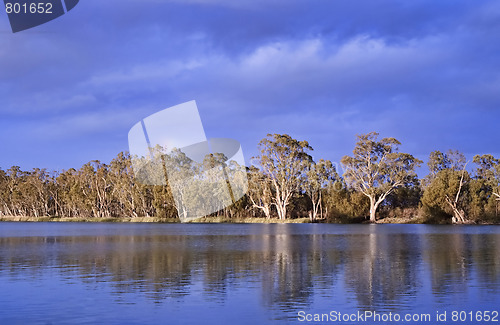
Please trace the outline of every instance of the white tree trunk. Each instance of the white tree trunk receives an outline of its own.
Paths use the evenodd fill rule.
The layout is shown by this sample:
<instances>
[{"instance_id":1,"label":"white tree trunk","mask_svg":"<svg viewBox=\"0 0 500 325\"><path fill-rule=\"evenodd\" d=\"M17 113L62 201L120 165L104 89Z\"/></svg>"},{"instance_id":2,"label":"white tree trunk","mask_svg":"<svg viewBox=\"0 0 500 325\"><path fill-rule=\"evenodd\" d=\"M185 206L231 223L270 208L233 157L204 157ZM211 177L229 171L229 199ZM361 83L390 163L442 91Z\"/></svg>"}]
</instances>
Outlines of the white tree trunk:
<instances>
[{"instance_id":1,"label":"white tree trunk","mask_svg":"<svg viewBox=\"0 0 500 325\"><path fill-rule=\"evenodd\" d=\"M375 223L376 221L376 212L379 203L377 202L376 201L374 197L370 197L370 222Z\"/></svg>"}]
</instances>

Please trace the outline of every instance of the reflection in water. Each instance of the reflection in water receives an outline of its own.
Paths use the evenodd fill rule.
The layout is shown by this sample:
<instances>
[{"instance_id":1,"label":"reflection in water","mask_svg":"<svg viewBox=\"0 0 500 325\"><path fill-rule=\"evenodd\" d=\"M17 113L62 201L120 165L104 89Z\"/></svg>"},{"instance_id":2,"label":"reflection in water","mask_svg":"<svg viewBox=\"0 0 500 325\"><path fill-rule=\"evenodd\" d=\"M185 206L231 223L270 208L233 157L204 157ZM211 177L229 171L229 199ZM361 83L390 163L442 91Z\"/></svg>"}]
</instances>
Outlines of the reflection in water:
<instances>
[{"instance_id":1,"label":"reflection in water","mask_svg":"<svg viewBox=\"0 0 500 325\"><path fill-rule=\"evenodd\" d=\"M411 310L423 295L426 302L421 307L432 313L436 309L434 304L459 303L465 306L475 303L472 291L495 298L500 291L500 232L490 233L459 231L436 232L436 228L402 228L406 231L387 231L378 225L354 228L325 225L322 231L298 231L297 225L264 225L256 230L254 225L251 231L228 231L223 234L211 234L206 229L193 232L194 225L184 225L176 234L157 231L138 234L72 235L17 237L0 237L0 280L22 281L41 278L50 274L64 278L77 279L90 288L98 282L111 283L116 300L126 294L140 294L157 303L162 303L168 300L182 302L188 295L199 295L205 303L225 304L234 292L241 290L255 291L262 306L277 313L275 319L296 317L298 310L311 310L320 306L331 309L334 301L338 304L338 297L350 297L354 303L344 302L344 308L357 308L361 310ZM182 229L189 229L184 235Z\"/></svg>"},{"instance_id":2,"label":"reflection in water","mask_svg":"<svg viewBox=\"0 0 500 325\"><path fill-rule=\"evenodd\" d=\"M426 244L430 249L424 249L424 259L430 265L429 270L432 275L432 291L436 296L446 298L450 296L450 294L461 295L465 294L471 288L472 284L491 291L495 293L499 292L500 268L500 246L498 242L499 235L485 234L454 233L443 236L438 234L426 236Z\"/></svg>"},{"instance_id":3,"label":"reflection in water","mask_svg":"<svg viewBox=\"0 0 500 325\"><path fill-rule=\"evenodd\" d=\"M356 247L356 250L348 250L346 262L346 274L349 285L356 294L359 304L363 309L371 310L375 307L381 308L398 304L399 298L405 295L414 295L419 286L418 269L421 262L420 254L421 250L420 238L416 235L410 234L394 234L382 236L373 233L366 235L348 236L347 247Z\"/></svg>"}]
</instances>

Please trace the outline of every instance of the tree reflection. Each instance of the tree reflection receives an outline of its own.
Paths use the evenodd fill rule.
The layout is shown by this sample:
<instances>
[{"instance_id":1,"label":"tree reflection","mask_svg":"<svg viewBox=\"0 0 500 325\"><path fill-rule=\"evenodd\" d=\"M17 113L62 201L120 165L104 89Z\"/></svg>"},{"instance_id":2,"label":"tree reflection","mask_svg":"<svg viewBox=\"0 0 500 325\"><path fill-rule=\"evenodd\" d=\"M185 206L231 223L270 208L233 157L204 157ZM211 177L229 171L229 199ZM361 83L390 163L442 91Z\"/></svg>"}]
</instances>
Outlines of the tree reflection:
<instances>
[{"instance_id":1,"label":"tree reflection","mask_svg":"<svg viewBox=\"0 0 500 325\"><path fill-rule=\"evenodd\" d=\"M470 283L476 280L485 288L498 292L498 285L500 278L500 247L498 235L478 234L470 234L462 232L447 234L439 234L427 235L424 253L424 259L428 263L432 278L432 289L434 294L439 298L445 298L451 294L456 293L466 293L470 287Z\"/></svg>"},{"instance_id":2,"label":"tree reflection","mask_svg":"<svg viewBox=\"0 0 500 325\"><path fill-rule=\"evenodd\" d=\"M333 234L295 233L292 227L263 226L264 231L253 234L201 235L181 235L78 236L24 237L0 237L0 276L23 281L26 277L37 278L51 272L57 272L66 277L77 278L90 287L99 282L110 282L118 294L140 292L157 303L170 299L182 300L186 295L199 294L206 300L224 303L230 290L251 288L259 291L262 304L270 308L288 311L312 307L317 294L332 300L339 295L355 297L358 307L371 310L401 305L409 297L415 297L422 289L425 277L430 277L432 294L439 298L447 294L466 292L471 279L497 293L500 281L500 237L494 234L483 235L460 232L434 234L384 233ZM346 287L346 292L338 292L338 287Z\"/></svg>"},{"instance_id":3,"label":"tree reflection","mask_svg":"<svg viewBox=\"0 0 500 325\"><path fill-rule=\"evenodd\" d=\"M420 262L420 241L417 235L405 234L396 234L378 235L372 232L366 235L349 236L347 244L349 248L346 253L347 257L345 276L348 286L356 295L359 306L363 309L369 310L397 304L400 297L414 293L420 285L419 280L418 266Z\"/></svg>"}]
</instances>

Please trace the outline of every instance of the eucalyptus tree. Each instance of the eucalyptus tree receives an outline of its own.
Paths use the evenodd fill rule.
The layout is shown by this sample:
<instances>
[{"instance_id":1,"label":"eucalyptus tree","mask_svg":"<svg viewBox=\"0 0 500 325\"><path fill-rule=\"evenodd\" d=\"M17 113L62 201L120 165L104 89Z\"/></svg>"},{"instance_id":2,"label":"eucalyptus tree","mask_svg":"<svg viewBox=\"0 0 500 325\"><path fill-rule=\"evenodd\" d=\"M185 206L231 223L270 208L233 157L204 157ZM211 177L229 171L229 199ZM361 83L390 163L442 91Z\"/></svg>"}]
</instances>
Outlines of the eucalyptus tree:
<instances>
[{"instance_id":1,"label":"eucalyptus tree","mask_svg":"<svg viewBox=\"0 0 500 325\"><path fill-rule=\"evenodd\" d=\"M494 201L495 216L498 216L499 212L498 205L500 202L500 159L495 158L492 154L485 154L483 155L475 155L473 158L473 162L478 166L476 170L476 181L482 184L487 187L486 194L483 201L487 201L480 205L487 205L492 201Z\"/></svg>"},{"instance_id":2,"label":"eucalyptus tree","mask_svg":"<svg viewBox=\"0 0 500 325\"><path fill-rule=\"evenodd\" d=\"M429 173L428 178L431 180L436 177L439 171L450 168L451 164L451 162L447 154L436 150L436 151L432 151L429 156L429 158L427 164L429 171Z\"/></svg>"},{"instance_id":3,"label":"eucalyptus tree","mask_svg":"<svg viewBox=\"0 0 500 325\"><path fill-rule=\"evenodd\" d=\"M313 158L307 153L313 150L307 141L299 141L286 134L282 135L278 134L268 134L266 138L262 139L259 143L260 156L256 157L262 171L265 176L269 177L272 191L272 203L276 208L279 219L285 219L287 216L287 208L293 195L299 192L305 182L307 167L311 162Z\"/></svg>"},{"instance_id":4,"label":"eucalyptus tree","mask_svg":"<svg viewBox=\"0 0 500 325\"><path fill-rule=\"evenodd\" d=\"M234 198L229 181L227 171L227 157L222 153L208 153L204 158L200 168L200 173L201 177L198 177L197 188L197 193L196 198L200 201L198 205L202 205L204 213L200 213L201 216L210 211L217 212L218 216L225 209L223 208L230 206L234 202Z\"/></svg>"},{"instance_id":5,"label":"eucalyptus tree","mask_svg":"<svg viewBox=\"0 0 500 325\"><path fill-rule=\"evenodd\" d=\"M370 199L370 222L376 222L376 212L381 203L398 187L404 186L413 181L416 176L415 169L423 162L407 153L400 153L398 147L401 143L394 138L385 138L377 140L379 133L372 132L367 134L357 135L358 140L353 151L353 156L344 156L341 161L344 169L344 178L348 185L361 192Z\"/></svg>"},{"instance_id":6,"label":"eucalyptus tree","mask_svg":"<svg viewBox=\"0 0 500 325\"><path fill-rule=\"evenodd\" d=\"M50 192L50 187L54 180L47 171L46 169L34 168L31 172L27 173L25 191L24 189L23 195L27 197L31 202L31 208L35 217L44 216L50 215L51 209L51 205L53 205L53 199Z\"/></svg>"},{"instance_id":7,"label":"eucalyptus tree","mask_svg":"<svg viewBox=\"0 0 500 325\"><path fill-rule=\"evenodd\" d=\"M466 169L467 164L465 155L457 150L449 150L445 153L438 151L434 151L430 153L428 164L430 172L426 179L426 184L421 201L423 207L431 217L438 217L441 215L446 215L450 216L453 223L465 223L468 219L466 211L467 211L470 199L469 186L472 179Z\"/></svg>"},{"instance_id":8,"label":"eucalyptus tree","mask_svg":"<svg viewBox=\"0 0 500 325\"><path fill-rule=\"evenodd\" d=\"M312 209L310 213L310 217L312 221L316 220L319 213L322 217L322 192L335 181L339 179L336 170L331 161L321 159L316 163L311 161L306 172L306 181L303 186L305 193L309 196L312 205Z\"/></svg>"},{"instance_id":9,"label":"eucalyptus tree","mask_svg":"<svg viewBox=\"0 0 500 325\"><path fill-rule=\"evenodd\" d=\"M77 170L73 176L73 181L74 183L70 190L70 197L75 200L74 209L78 217L90 218L98 215L96 208L97 196L93 179L95 178L95 170L91 162L89 162Z\"/></svg>"},{"instance_id":10,"label":"eucalyptus tree","mask_svg":"<svg viewBox=\"0 0 500 325\"><path fill-rule=\"evenodd\" d=\"M479 178L486 180L488 184L492 187L492 194L497 198L495 199L500 200L500 159L495 158L492 154L487 154L483 155L475 155L473 158L473 162L479 166L476 170L476 173Z\"/></svg>"},{"instance_id":11,"label":"eucalyptus tree","mask_svg":"<svg viewBox=\"0 0 500 325\"><path fill-rule=\"evenodd\" d=\"M271 181L269 177L264 174L255 166L251 166L248 170L249 184L247 195L248 198L251 203L253 208L260 210L268 220L271 216L272 206L272 198L273 196L271 188Z\"/></svg>"},{"instance_id":12,"label":"eucalyptus tree","mask_svg":"<svg viewBox=\"0 0 500 325\"><path fill-rule=\"evenodd\" d=\"M336 222L343 221L347 222L352 219L355 219L361 216L367 215L369 212L369 200L364 194L351 188L348 188L343 179L328 186L325 192L324 200L325 208L325 215L331 220Z\"/></svg>"},{"instance_id":13,"label":"eucalyptus tree","mask_svg":"<svg viewBox=\"0 0 500 325\"><path fill-rule=\"evenodd\" d=\"M466 158L462 153L457 150L451 150L451 149L446 152L442 152L438 150L432 151L429 156L427 164L429 170L429 174L424 178L424 184L427 185L428 184L437 177L439 172L443 170L450 169L455 171L464 169L466 164Z\"/></svg>"},{"instance_id":14,"label":"eucalyptus tree","mask_svg":"<svg viewBox=\"0 0 500 325\"><path fill-rule=\"evenodd\" d=\"M232 194L233 205L232 204L224 209L225 215L230 217L237 216L243 216L248 213L252 208L247 195L245 195L249 189L249 184L247 168L231 158L226 164L224 173L228 187Z\"/></svg>"},{"instance_id":15,"label":"eucalyptus tree","mask_svg":"<svg viewBox=\"0 0 500 325\"><path fill-rule=\"evenodd\" d=\"M82 196L74 196L75 191L80 187L77 180L76 170L73 168L63 171L57 175L55 180L56 188L55 192L53 195L55 202L55 207L56 215L64 216L69 217L74 217L78 216L79 212L78 205L78 200L81 200Z\"/></svg>"},{"instance_id":16,"label":"eucalyptus tree","mask_svg":"<svg viewBox=\"0 0 500 325\"><path fill-rule=\"evenodd\" d=\"M0 168L0 214L5 215L10 215L10 213L8 205L9 199L8 201L7 187L8 181L8 177L6 172Z\"/></svg>"},{"instance_id":17,"label":"eucalyptus tree","mask_svg":"<svg viewBox=\"0 0 500 325\"><path fill-rule=\"evenodd\" d=\"M112 213L114 216L125 217L138 217L137 206L137 195L136 193L138 185L135 184L131 157L128 152L121 152L109 163L109 171L107 176L112 186L112 190L110 194L112 207ZM161 201L161 197L156 200Z\"/></svg>"},{"instance_id":18,"label":"eucalyptus tree","mask_svg":"<svg viewBox=\"0 0 500 325\"><path fill-rule=\"evenodd\" d=\"M430 173L435 177L439 171L445 169L462 170L465 166L466 162L466 158L464 154L457 150L452 150L450 149L445 153L437 150L430 153L428 163L427 163Z\"/></svg>"},{"instance_id":19,"label":"eucalyptus tree","mask_svg":"<svg viewBox=\"0 0 500 325\"><path fill-rule=\"evenodd\" d=\"M6 195L8 202L8 210L10 215L22 216L28 215L28 210L26 207L27 205L24 199L22 189L25 178L26 173L18 166L13 166L7 170Z\"/></svg>"},{"instance_id":20,"label":"eucalyptus tree","mask_svg":"<svg viewBox=\"0 0 500 325\"><path fill-rule=\"evenodd\" d=\"M199 183L201 180L196 177L200 175L201 165L192 159L190 159L182 150L175 148L167 154L160 155L162 160L166 166L164 172L170 188L175 202L179 218L182 220L186 220L193 217L201 216L198 212L202 207L197 205L199 203L199 194L202 189Z\"/></svg>"},{"instance_id":21,"label":"eucalyptus tree","mask_svg":"<svg viewBox=\"0 0 500 325\"><path fill-rule=\"evenodd\" d=\"M83 186L82 187L82 192L85 197L85 204L94 217L110 217L109 204L109 193L112 185L110 183L108 179L108 168L106 164L102 163L98 160L94 160L84 165L79 171L79 180Z\"/></svg>"}]
</instances>

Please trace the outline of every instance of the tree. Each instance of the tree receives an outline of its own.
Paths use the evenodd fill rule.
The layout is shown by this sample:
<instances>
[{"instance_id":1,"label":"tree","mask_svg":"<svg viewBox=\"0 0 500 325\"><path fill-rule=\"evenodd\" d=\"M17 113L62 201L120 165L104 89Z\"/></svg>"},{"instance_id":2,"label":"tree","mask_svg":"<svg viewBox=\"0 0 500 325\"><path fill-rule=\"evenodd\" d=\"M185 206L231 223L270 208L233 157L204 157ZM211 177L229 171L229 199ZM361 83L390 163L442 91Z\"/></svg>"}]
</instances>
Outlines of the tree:
<instances>
[{"instance_id":1,"label":"tree","mask_svg":"<svg viewBox=\"0 0 500 325\"><path fill-rule=\"evenodd\" d=\"M443 152L437 150L430 153L429 158L427 165L429 169L429 173L425 179L425 183L428 184L434 179L441 170L449 169L456 170L461 170L465 168L466 162L466 158L462 153L457 150L453 150L449 149L446 153L441 153Z\"/></svg>"},{"instance_id":2,"label":"tree","mask_svg":"<svg viewBox=\"0 0 500 325\"><path fill-rule=\"evenodd\" d=\"M486 186L489 187L489 192L494 196L495 202L495 216L498 216L498 204L500 201L500 160L489 154L483 155L475 155L473 158L473 162L479 166L476 170L476 175L479 180L483 180Z\"/></svg>"},{"instance_id":3,"label":"tree","mask_svg":"<svg viewBox=\"0 0 500 325\"><path fill-rule=\"evenodd\" d=\"M338 181L333 184L329 185L326 191L324 199L326 208L325 214L330 221L337 222L347 223L355 221L360 216L366 215L369 211L369 200L364 194L351 188L347 188L345 182Z\"/></svg>"},{"instance_id":4,"label":"tree","mask_svg":"<svg viewBox=\"0 0 500 325\"><path fill-rule=\"evenodd\" d=\"M271 216L271 212L272 202L273 195L271 189L271 182L269 178L265 175L255 166L252 166L248 169L249 183L247 195L251 203L253 208L260 210L265 216L268 220Z\"/></svg>"},{"instance_id":5,"label":"tree","mask_svg":"<svg viewBox=\"0 0 500 325\"><path fill-rule=\"evenodd\" d=\"M469 177L465 178L468 176L467 172L465 168L467 164L466 163L460 173L460 179L457 191L455 196L451 198L447 194L445 197L448 204L452 209L454 215L452 219L453 223L465 223L466 218L464 209L460 208L459 205L460 196L465 183L468 182Z\"/></svg>"},{"instance_id":6,"label":"tree","mask_svg":"<svg viewBox=\"0 0 500 325\"><path fill-rule=\"evenodd\" d=\"M416 176L413 181L403 186L396 188L386 199L384 203L384 214L389 217L404 217L410 218L418 214L418 211L422 194L422 190L420 181Z\"/></svg>"},{"instance_id":7,"label":"tree","mask_svg":"<svg viewBox=\"0 0 500 325\"><path fill-rule=\"evenodd\" d=\"M163 155L161 147L157 154L161 159L157 158L153 158L154 161L163 161L166 167L165 171L161 168L153 168L163 173L168 177L157 177L165 180L165 185L167 181L177 208L178 215L181 220L188 220L188 218L194 218L203 216L205 214L200 214L198 210L204 208L198 200L201 188L198 186L199 180L194 176L199 175L201 166L197 162L192 160L183 152L175 147L170 153Z\"/></svg>"},{"instance_id":8,"label":"tree","mask_svg":"<svg viewBox=\"0 0 500 325\"><path fill-rule=\"evenodd\" d=\"M278 134L268 134L267 137L260 141L259 146L261 154L257 158L264 175L269 177L273 194L272 201L277 211L279 219L285 219L287 215L287 208L294 193L298 193L303 185L308 164L312 161L312 157L307 153L313 150L307 141L299 141L286 134L282 135Z\"/></svg>"},{"instance_id":9,"label":"tree","mask_svg":"<svg viewBox=\"0 0 500 325\"><path fill-rule=\"evenodd\" d=\"M475 155L473 158L473 162L478 165L476 172L478 178L485 179L492 188L494 197L495 195L498 201L500 198L500 159L495 159L490 153L485 155Z\"/></svg>"},{"instance_id":10,"label":"tree","mask_svg":"<svg viewBox=\"0 0 500 325\"><path fill-rule=\"evenodd\" d=\"M9 208L9 203L7 187L9 182L9 179L6 172L1 169L0 170L0 215L3 214L7 214L12 215Z\"/></svg>"},{"instance_id":11,"label":"tree","mask_svg":"<svg viewBox=\"0 0 500 325\"><path fill-rule=\"evenodd\" d=\"M338 180L338 176L336 170L331 161L321 159L316 163L311 161L306 173L307 180L304 185L305 192L310 198L312 205L312 210L310 214L311 221L315 221L319 213L322 215L322 211L321 207L322 203L322 193L325 188L336 180Z\"/></svg>"},{"instance_id":12,"label":"tree","mask_svg":"<svg viewBox=\"0 0 500 325\"><path fill-rule=\"evenodd\" d=\"M438 219L434 222L440 222L440 219L451 219L455 222L465 220L465 212L467 208L469 199L469 188L468 184L470 179L469 174L465 171L455 170L448 168L439 171L431 183L426 186L421 200L423 208L427 215L433 219Z\"/></svg>"},{"instance_id":13,"label":"tree","mask_svg":"<svg viewBox=\"0 0 500 325\"><path fill-rule=\"evenodd\" d=\"M449 150L445 153L434 151L430 153L428 164L430 173L426 178L426 185L424 193L422 197L422 204L427 213L434 218L441 216L451 216L453 223L465 223L467 218L467 212L468 202L470 201L469 184L471 180L466 168L467 164L464 154L456 150Z\"/></svg>"},{"instance_id":14,"label":"tree","mask_svg":"<svg viewBox=\"0 0 500 325\"><path fill-rule=\"evenodd\" d=\"M347 183L356 190L361 192L370 199L370 222L376 222L376 212L381 203L397 188L405 185L413 181L416 176L415 170L423 162L409 154L398 152L398 147L401 143L397 140L393 138L384 138L378 142L377 138L379 134L375 132L370 133L357 136L358 140L353 151L353 156L344 156L341 161L344 168L344 177Z\"/></svg>"}]
</instances>

